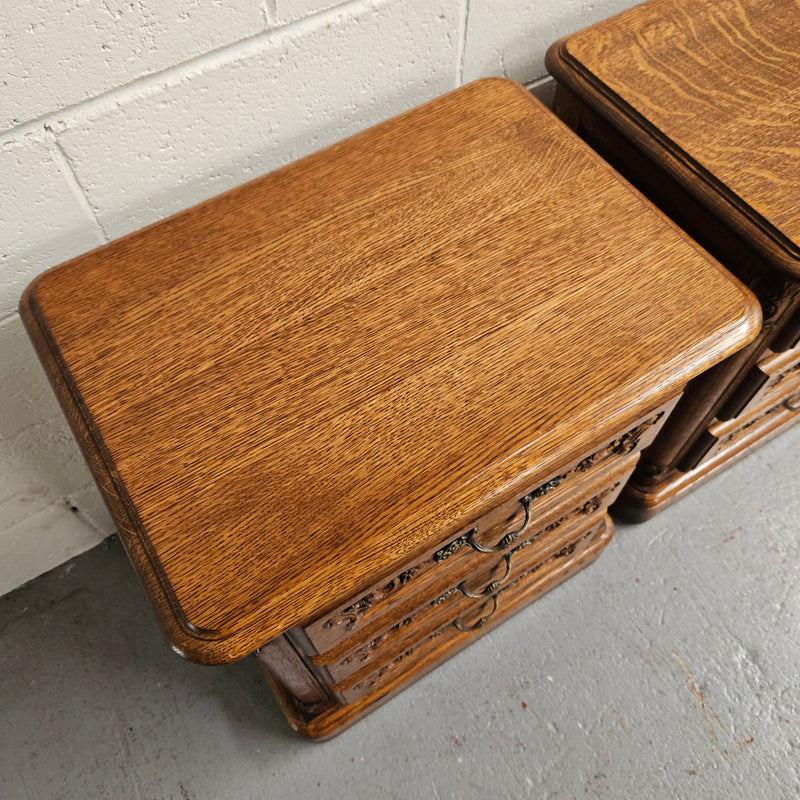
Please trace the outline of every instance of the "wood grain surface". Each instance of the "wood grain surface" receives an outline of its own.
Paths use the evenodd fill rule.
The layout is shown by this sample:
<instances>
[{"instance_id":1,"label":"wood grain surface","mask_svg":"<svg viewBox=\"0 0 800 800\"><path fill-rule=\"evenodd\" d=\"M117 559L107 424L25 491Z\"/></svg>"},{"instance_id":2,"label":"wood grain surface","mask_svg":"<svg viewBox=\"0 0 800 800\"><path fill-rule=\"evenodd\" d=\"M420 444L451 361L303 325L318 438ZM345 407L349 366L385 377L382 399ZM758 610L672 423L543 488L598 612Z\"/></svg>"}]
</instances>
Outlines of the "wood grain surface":
<instances>
[{"instance_id":1,"label":"wood grain surface","mask_svg":"<svg viewBox=\"0 0 800 800\"><path fill-rule=\"evenodd\" d=\"M558 84L553 108L586 141L623 175L725 266L757 296L762 308L762 326L759 335L749 345L695 379L688 386L676 409L645 456L634 478L641 488L663 482L665 470L692 470L711 443L705 434L714 418L724 419L734 414L740 391L739 385L767 348L782 348L791 343L798 327L795 318L800 308L800 283L760 256L742 231L716 216L698 195L698 183L683 189L663 167L663 159L649 158L639 149L634 139L630 139L563 85Z\"/></svg>"},{"instance_id":2,"label":"wood grain surface","mask_svg":"<svg viewBox=\"0 0 800 800\"><path fill-rule=\"evenodd\" d=\"M792 0L652 0L566 38L551 48L547 64L556 77L641 144L662 167L699 192L734 228L741 227L772 262L800 278L800 34L800 4Z\"/></svg>"},{"instance_id":3,"label":"wood grain surface","mask_svg":"<svg viewBox=\"0 0 800 800\"><path fill-rule=\"evenodd\" d=\"M293 626L308 622L423 552L435 541L546 477L677 393L686 381L746 343L759 330L760 310L750 294L630 187L518 84L493 80L473 83L350 139L49 271L31 284L20 305L24 320L175 650L197 660L215 664L238 659Z\"/></svg>"}]
</instances>

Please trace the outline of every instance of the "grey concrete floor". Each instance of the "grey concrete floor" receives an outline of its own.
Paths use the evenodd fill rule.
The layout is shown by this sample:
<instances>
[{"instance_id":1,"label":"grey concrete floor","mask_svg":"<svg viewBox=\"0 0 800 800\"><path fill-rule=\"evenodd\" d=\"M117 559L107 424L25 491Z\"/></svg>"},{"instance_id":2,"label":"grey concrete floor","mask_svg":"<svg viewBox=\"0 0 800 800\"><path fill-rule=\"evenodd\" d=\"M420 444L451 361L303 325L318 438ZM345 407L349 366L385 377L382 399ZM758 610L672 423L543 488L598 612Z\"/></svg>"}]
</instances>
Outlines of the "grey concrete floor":
<instances>
[{"instance_id":1,"label":"grey concrete floor","mask_svg":"<svg viewBox=\"0 0 800 800\"><path fill-rule=\"evenodd\" d=\"M112 539L0 600L0 798L339 798L552 798L796 798L800 793L800 424L651 522L638 526L618 526L616 537L600 560L331 742L316 745L297 738L285 724L252 659L222 669L197 666L171 654L118 541Z\"/></svg>"}]
</instances>

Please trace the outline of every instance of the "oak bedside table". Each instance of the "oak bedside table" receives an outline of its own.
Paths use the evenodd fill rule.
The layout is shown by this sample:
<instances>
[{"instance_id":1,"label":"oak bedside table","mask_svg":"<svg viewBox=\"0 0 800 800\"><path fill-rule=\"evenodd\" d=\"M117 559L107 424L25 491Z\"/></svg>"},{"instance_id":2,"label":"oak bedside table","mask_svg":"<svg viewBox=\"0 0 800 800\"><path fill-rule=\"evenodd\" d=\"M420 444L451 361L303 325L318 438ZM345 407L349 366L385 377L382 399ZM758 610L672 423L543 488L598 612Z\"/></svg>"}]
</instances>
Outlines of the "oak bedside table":
<instances>
[{"instance_id":1,"label":"oak bedside table","mask_svg":"<svg viewBox=\"0 0 800 800\"><path fill-rule=\"evenodd\" d=\"M746 290L627 185L577 137L517 84L492 80L471 84L370 130L47 272L29 286L21 305L25 322L174 650L198 662L221 665L255 653L291 724L310 737L329 736L594 559L612 537L607 510L687 381L745 344L760 328L758 306Z\"/></svg>"},{"instance_id":2,"label":"oak bedside table","mask_svg":"<svg viewBox=\"0 0 800 800\"><path fill-rule=\"evenodd\" d=\"M791 0L652 0L556 43L548 54L548 67L558 81L556 112L754 292L761 302L764 324L751 346L691 383L672 416L644 456L616 506L629 519L646 519L800 418L800 80L800 7Z\"/></svg>"}]
</instances>

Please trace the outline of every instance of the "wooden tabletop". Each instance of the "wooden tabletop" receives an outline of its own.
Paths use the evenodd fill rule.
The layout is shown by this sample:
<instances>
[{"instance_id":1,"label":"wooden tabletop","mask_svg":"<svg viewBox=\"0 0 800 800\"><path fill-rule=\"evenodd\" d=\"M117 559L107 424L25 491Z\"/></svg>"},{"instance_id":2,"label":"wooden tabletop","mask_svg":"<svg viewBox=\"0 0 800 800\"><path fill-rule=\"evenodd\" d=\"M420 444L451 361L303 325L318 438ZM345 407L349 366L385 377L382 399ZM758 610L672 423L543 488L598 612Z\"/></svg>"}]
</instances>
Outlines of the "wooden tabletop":
<instances>
[{"instance_id":1,"label":"wooden tabletop","mask_svg":"<svg viewBox=\"0 0 800 800\"><path fill-rule=\"evenodd\" d=\"M625 184L573 134L517 84L489 79L472 84L370 130L45 273L28 288L21 305L24 319L175 649L197 660L216 663L238 659L278 634L327 610L498 503L576 458L677 391L684 381L750 340L760 326L759 311L751 295Z\"/></svg>"},{"instance_id":2,"label":"wooden tabletop","mask_svg":"<svg viewBox=\"0 0 800 800\"><path fill-rule=\"evenodd\" d=\"M547 58L551 72L590 105L608 117L670 173L742 233L777 266L800 279L800 5L794 0L652 0L570 36L553 46Z\"/></svg>"}]
</instances>

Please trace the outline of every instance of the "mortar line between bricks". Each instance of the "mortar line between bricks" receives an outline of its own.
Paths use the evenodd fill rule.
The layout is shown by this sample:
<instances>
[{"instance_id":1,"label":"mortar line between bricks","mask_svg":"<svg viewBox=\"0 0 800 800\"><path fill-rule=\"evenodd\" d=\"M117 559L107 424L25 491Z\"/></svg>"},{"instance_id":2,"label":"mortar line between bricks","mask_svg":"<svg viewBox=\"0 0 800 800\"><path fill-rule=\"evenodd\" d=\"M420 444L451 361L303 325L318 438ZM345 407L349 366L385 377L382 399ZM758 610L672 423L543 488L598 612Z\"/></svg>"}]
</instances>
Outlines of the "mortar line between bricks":
<instances>
[{"instance_id":1,"label":"mortar line between bricks","mask_svg":"<svg viewBox=\"0 0 800 800\"><path fill-rule=\"evenodd\" d=\"M263 0L262 4L262 8L268 27L272 29L279 24L277 8L277 0Z\"/></svg>"},{"instance_id":2,"label":"mortar line between bricks","mask_svg":"<svg viewBox=\"0 0 800 800\"><path fill-rule=\"evenodd\" d=\"M109 242L111 240L102 223L94 206L90 201L87 193L81 183L72 161L55 135L46 125L45 127L52 135L52 143L56 152L60 157L65 167L63 171L64 177L77 197L82 207L91 217L97 226L105 242Z\"/></svg>"},{"instance_id":3,"label":"mortar line between bricks","mask_svg":"<svg viewBox=\"0 0 800 800\"><path fill-rule=\"evenodd\" d=\"M15 318L19 317L19 313L16 311L11 311L6 314L0 317L0 327L4 326L8 322Z\"/></svg>"},{"instance_id":4,"label":"mortar line between bricks","mask_svg":"<svg viewBox=\"0 0 800 800\"><path fill-rule=\"evenodd\" d=\"M549 82L555 80L548 74L537 78L530 81L525 84L525 88L529 91L544 85Z\"/></svg>"},{"instance_id":5,"label":"mortar line between bricks","mask_svg":"<svg viewBox=\"0 0 800 800\"><path fill-rule=\"evenodd\" d=\"M102 528L78 503L76 496L90 489L97 491L97 485L93 480L91 482L67 494L63 497L63 501L69 506L71 512L74 513L79 521L95 532L104 539L116 534L118 532L115 524L114 530L110 533Z\"/></svg>"},{"instance_id":6,"label":"mortar line between bricks","mask_svg":"<svg viewBox=\"0 0 800 800\"><path fill-rule=\"evenodd\" d=\"M461 16L458 65L457 80L457 86L463 85L463 81L468 28L470 5L470 0L463 0L462 12Z\"/></svg>"},{"instance_id":7,"label":"mortar line between bricks","mask_svg":"<svg viewBox=\"0 0 800 800\"><path fill-rule=\"evenodd\" d=\"M357 9L389 4L392 0L353 0L250 36L158 71L137 78L122 86L115 87L86 100L54 110L0 133L0 150L4 147L23 146L25 137L32 134L42 133L42 129L50 125L56 128L70 124L65 121L68 117L88 119L119 107L132 98L145 97L178 85L191 78L259 53L263 44L306 32L312 32L320 26L333 21L340 16L357 13Z\"/></svg>"},{"instance_id":8,"label":"mortar line between bricks","mask_svg":"<svg viewBox=\"0 0 800 800\"><path fill-rule=\"evenodd\" d=\"M92 482L69 493L65 494L53 495L45 504L17 519L4 529L5 533L23 525L36 517L59 509L66 510L86 528L99 537L99 542L118 533L116 528L110 533L98 525L74 500L75 495L85 491L91 487L96 487L96 483Z\"/></svg>"}]
</instances>

